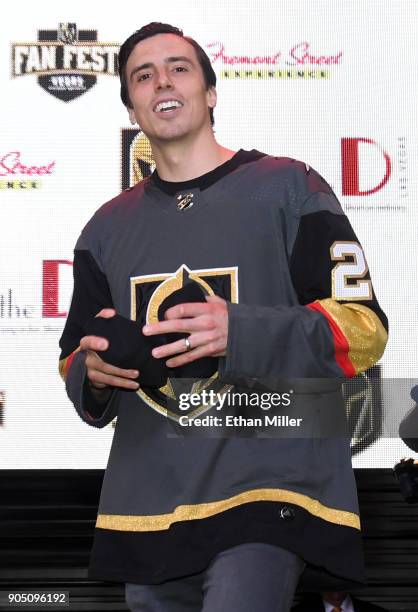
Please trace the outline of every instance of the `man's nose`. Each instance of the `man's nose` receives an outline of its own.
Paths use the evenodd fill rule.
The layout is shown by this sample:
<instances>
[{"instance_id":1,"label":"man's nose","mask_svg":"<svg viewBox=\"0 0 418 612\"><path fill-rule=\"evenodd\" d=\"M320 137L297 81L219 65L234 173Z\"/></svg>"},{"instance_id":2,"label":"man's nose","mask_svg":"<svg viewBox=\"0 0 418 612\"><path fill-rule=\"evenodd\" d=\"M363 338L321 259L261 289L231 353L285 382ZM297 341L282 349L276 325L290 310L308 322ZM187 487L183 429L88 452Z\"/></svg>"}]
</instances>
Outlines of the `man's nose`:
<instances>
[{"instance_id":1,"label":"man's nose","mask_svg":"<svg viewBox=\"0 0 418 612\"><path fill-rule=\"evenodd\" d=\"M167 70L163 69L165 70L162 70L158 71L157 78L155 81L155 85L156 89L160 90L161 89L171 88L172 86L172 82L169 74Z\"/></svg>"}]
</instances>

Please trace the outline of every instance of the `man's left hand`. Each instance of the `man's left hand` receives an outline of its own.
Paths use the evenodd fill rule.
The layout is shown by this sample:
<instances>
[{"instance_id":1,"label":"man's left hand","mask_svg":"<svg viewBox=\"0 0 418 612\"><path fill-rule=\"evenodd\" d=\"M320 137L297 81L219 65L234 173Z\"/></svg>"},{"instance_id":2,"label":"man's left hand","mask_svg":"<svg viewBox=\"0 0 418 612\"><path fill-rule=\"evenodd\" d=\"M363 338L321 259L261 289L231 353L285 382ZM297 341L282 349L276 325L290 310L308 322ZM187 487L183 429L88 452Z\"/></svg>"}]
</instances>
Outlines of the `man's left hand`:
<instances>
[{"instance_id":1,"label":"man's left hand","mask_svg":"<svg viewBox=\"0 0 418 612\"><path fill-rule=\"evenodd\" d=\"M206 303L202 302L179 304L167 310L164 321L144 326L142 332L147 336L173 332L190 333L188 339L190 347L187 351L187 343L182 339L153 349L152 354L154 358L164 358L176 355L165 363L169 367L181 366L204 357L217 357L226 355L228 328L228 318L227 301L217 296L206 296Z\"/></svg>"}]
</instances>

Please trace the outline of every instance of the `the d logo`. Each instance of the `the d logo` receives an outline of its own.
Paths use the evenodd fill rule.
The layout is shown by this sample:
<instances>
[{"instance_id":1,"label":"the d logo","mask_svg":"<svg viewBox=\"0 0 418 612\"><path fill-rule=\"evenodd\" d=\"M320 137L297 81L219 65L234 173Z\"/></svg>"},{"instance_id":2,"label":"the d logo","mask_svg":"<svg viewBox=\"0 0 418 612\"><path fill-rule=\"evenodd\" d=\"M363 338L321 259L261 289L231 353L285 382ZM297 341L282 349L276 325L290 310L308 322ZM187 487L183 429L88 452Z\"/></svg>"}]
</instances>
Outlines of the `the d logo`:
<instances>
[{"instance_id":1,"label":"the d logo","mask_svg":"<svg viewBox=\"0 0 418 612\"><path fill-rule=\"evenodd\" d=\"M349 196L365 196L378 192L387 182L391 173L391 162L388 154L384 151L380 145L373 140L366 138L341 138L341 145L342 175L342 195ZM385 175L375 187L367 190L360 190L359 183L359 143L364 143L376 147L384 157L386 165Z\"/></svg>"}]
</instances>

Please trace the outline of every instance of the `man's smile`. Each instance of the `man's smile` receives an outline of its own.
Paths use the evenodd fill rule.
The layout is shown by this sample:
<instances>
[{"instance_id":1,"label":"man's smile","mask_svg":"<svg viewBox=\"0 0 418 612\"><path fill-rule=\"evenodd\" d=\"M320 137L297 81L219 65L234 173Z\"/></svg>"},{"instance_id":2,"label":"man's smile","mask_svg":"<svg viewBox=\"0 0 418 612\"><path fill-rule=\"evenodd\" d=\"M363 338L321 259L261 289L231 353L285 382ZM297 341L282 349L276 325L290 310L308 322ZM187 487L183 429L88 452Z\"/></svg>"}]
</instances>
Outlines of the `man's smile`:
<instances>
[{"instance_id":1,"label":"man's smile","mask_svg":"<svg viewBox=\"0 0 418 612\"><path fill-rule=\"evenodd\" d=\"M170 114L174 112L183 107L183 104L179 101L175 99L171 99L165 100L159 102L154 106L153 111L160 114Z\"/></svg>"}]
</instances>

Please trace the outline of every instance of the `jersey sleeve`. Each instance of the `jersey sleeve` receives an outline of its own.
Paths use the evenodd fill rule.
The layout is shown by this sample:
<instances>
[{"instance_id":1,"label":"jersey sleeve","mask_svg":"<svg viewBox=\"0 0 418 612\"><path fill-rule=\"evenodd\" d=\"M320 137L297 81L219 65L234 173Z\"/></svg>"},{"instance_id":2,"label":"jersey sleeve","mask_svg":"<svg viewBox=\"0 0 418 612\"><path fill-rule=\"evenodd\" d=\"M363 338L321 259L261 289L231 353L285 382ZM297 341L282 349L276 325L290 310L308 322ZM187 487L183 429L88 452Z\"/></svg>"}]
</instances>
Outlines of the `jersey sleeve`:
<instances>
[{"instance_id":1,"label":"jersey sleeve","mask_svg":"<svg viewBox=\"0 0 418 612\"><path fill-rule=\"evenodd\" d=\"M351 377L369 368L379 360L383 353L387 340L388 323L375 295L363 249L331 188L313 169L306 169L306 174L314 173L313 181L309 175L305 184L314 186L314 192L307 194L298 210L298 220L289 252L289 270L299 305L269 307L230 303L227 356L222 359L221 376L228 382L250 378L272 380L284 377L307 378Z\"/></svg>"},{"instance_id":2,"label":"jersey sleeve","mask_svg":"<svg viewBox=\"0 0 418 612\"><path fill-rule=\"evenodd\" d=\"M83 234L77 243L74 253L73 273L74 277L74 288L70 307L65 327L59 343L61 350L59 365L59 371L66 385L66 391L81 419L90 425L101 428L113 420L117 413L119 397L116 389L112 391L106 401L102 403L97 401L90 388L86 374L85 359L85 352L80 350L80 339L85 336L84 329L85 323L97 314L102 308L113 308L113 301L107 279L87 245Z\"/></svg>"},{"instance_id":3,"label":"jersey sleeve","mask_svg":"<svg viewBox=\"0 0 418 612\"><path fill-rule=\"evenodd\" d=\"M334 195L323 193L311 195L305 204L291 256L290 265L291 276L300 303L315 312L321 313L326 319L332 335L334 350L333 360L338 364L345 376L351 377L373 366L382 355L387 341L388 321L377 300L372 284L369 270L363 249L352 227Z\"/></svg>"}]
</instances>

